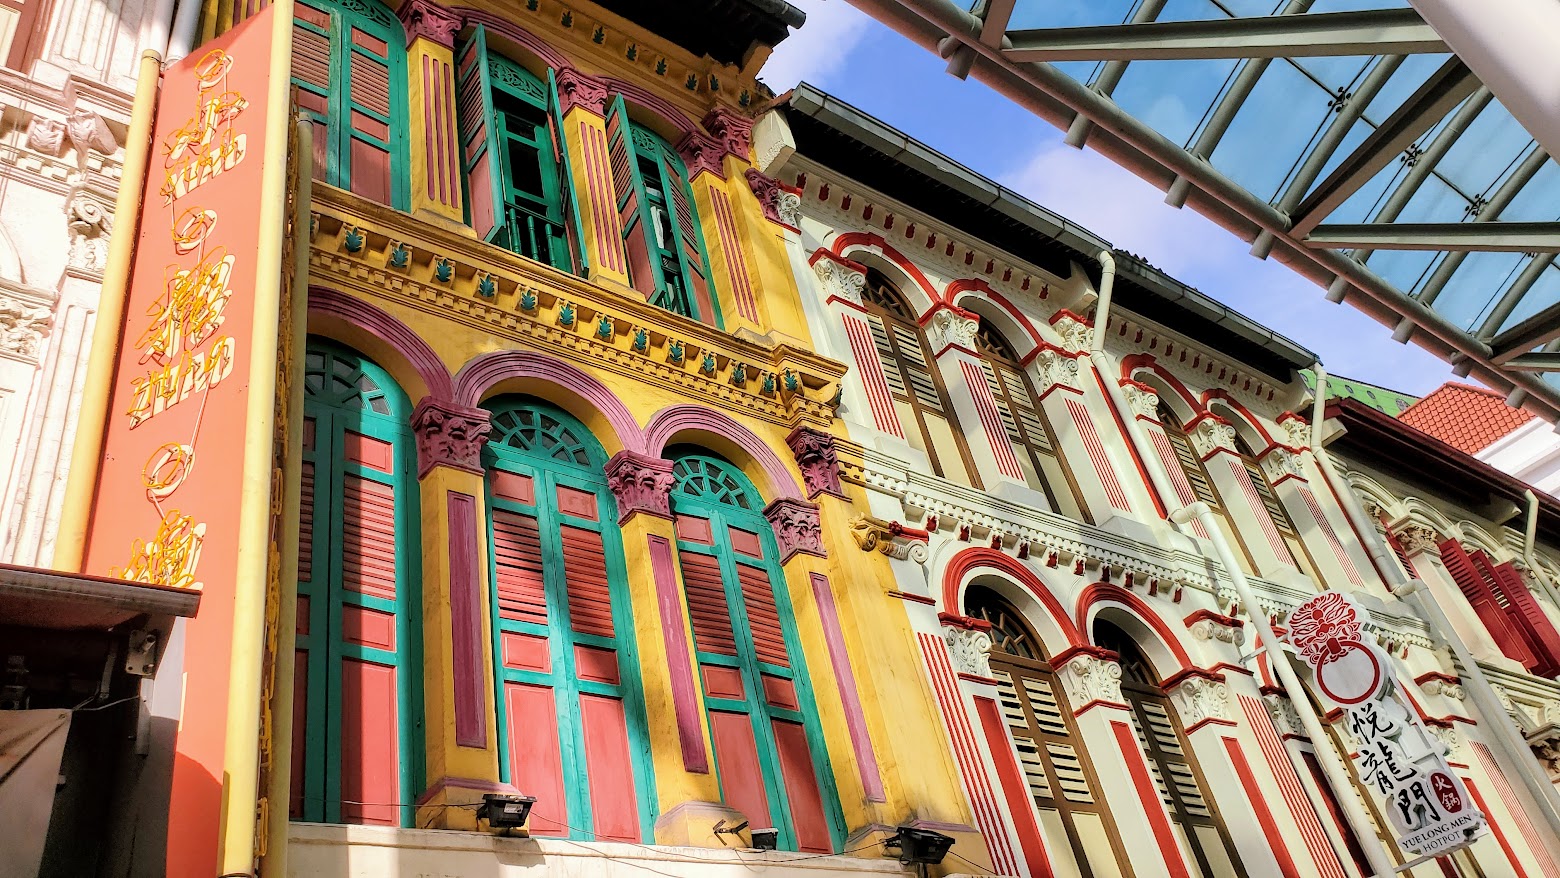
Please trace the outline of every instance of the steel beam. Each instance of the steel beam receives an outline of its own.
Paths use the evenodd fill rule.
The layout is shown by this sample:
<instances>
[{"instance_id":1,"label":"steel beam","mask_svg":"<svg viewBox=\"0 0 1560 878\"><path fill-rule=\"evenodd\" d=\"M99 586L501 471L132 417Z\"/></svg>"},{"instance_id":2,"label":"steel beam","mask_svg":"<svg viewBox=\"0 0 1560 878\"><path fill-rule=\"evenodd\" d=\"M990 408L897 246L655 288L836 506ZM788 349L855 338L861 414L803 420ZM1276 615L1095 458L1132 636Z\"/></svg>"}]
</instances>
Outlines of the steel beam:
<instances>
[{"instance_id":1,"label":"steel beam","mask_svg":"<svg viewBox=\"0 0 1560 878\"><path fill-rule=\"evenodd\" d=\"M1508 286L1494 308L1478 329L1476 337L1485 341L1495 336L1525 295L1555 260L1556 254L1550 253L1541 253L1531 259L1520 275Z\"/></svg>"},{"instance_id":2,"label":"steel beam","mask_svg":"<svg viewBox=\"0 0 1560 878\"><path fill-rule=\"evenodd\" d=\"M1300 242L1306 247L1325 249L1343 249L1520 252L1560 252L1560 222L1500 222L1484 223L1323 224L1315 227L1311 234Z\"/></svg>"},{"instance_id":3,"label":"steel beam","mask_svg":"<svg viewBox=\"0 0 1560 878\"><path fill-rule=\"evenodd\" d=\"M1371 135L1308 195L1302 199L1291 216L1291 233L1301 238L1436 124L1478 89L1479 83L1465 65L1452 56L1403 104L1381 123Z\"/></svg>"},{"instance_id":4,"label":"steel beam","mask_svg":"<svg viewBox=\"0 0 1560 878\"><path fill-rule=\"evenodd\" d=\"M1509 370L1539 372L1553 372L1560 371L1560 353L1533 352L1519 355L1506 362L1504 367Z\"/></svg>"},{"instance_id":5,"label":"steel beam","mask_svg":"<svg viewBox=\"0 0 1560 878\"><path fill-rule=\"evenodd\" d=\"M1277 202L1278 209L1286 213L1291 212L1303 198L1367 107L1405 61L1404 55L1383 56L1353 94L1349 96L1344 106L1338 108L1319 141L1307 154L1303 163Z\"/></svg>"},{"instance_id":6,"label":"steel beam","mask_svg":"<svg viewBox=\"0 0 1560 878\"><path fill-rule=\"evenodd\" d=\"M1509 329L1498 334L1490 343L1493 349L1492 362L1503 367L1516 358L1560 337L1560 302L1546 308Z\"/></svg>"},{"instance_id":7,"label":"steel beam","mask_svg":"<svg viewBox=\"0 0 1560 878\"><path fill-rule=\"evenodd\" d=\"M1498 220L1501 214L1515 197L1550 160L1548 153L1541 147L1535 147L1481 208L1477 216L1473 219L1473 223L1489 223ZM1435 301L1466 258L1469 250L1447 254L1428 281L1420 288L1418 299L1428 306Z\"/></svg>"},{"instance_id":8,"label":"steel beam","mask_svg":"<svg viewBox=\"0 0 1560 878\"><path fill-rule=\"evenodd\" d=\"M1111 96L1125 72L1129 62L1125 61L1113 61L1106 64L1093 84L1093 88L1101 94L1107 96ZM1067 145L1081 149L1085 144L1093 125L1081 114L1069 128L1064 139ZM1154 22L1168 0L1144 0L1135 12L1131 23L1136 24Z\"/></svg>"},{"instance_id":9,"label":"steel beam","mask_svg":"<svg viewBox=\"0 0 1560 878\"><path fill-rule=\"evenodd\" d=\"M1177 60L1235 58L1261 58L1435 53L1447 51L1444 41L1411 8L1285 16L1274 16L1009 31L1006 55L1016 62L1043 61Z\"/></svg>"}]
</instances>

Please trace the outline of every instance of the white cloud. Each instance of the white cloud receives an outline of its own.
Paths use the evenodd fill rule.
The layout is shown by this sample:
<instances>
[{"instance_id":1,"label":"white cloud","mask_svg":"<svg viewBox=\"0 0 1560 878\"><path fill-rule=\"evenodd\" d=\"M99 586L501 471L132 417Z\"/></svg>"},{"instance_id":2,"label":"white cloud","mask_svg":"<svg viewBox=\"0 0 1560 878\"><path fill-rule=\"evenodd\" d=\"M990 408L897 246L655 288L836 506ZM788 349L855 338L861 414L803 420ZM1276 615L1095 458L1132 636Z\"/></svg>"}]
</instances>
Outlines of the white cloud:
<instances>
[{"instance_id":1,"label":"white cloud","mask_svg":"<svg viewBox=\"0 0 1560 878\"><path fill-rule=\"evenodd\" d=\"M790 0L807 14L806 23L778 45L761 71L761 78L777 92L783 92L804 80L821 87L826 86L831 76L843 69L848 61L852 50L865 34L872 19L843 0Z\"/></svg>"}]
</instances>

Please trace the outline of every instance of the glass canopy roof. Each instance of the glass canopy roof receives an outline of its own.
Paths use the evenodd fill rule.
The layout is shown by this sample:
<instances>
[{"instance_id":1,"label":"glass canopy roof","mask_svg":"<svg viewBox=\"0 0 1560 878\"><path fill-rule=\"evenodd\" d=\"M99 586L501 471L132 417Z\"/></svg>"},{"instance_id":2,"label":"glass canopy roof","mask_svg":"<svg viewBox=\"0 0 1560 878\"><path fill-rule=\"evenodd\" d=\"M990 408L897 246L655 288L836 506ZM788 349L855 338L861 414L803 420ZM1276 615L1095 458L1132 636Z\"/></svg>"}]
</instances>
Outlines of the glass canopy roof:
<instances>
[{"instance_id":1,"label":"glass canopy roof","mask_svg":"<svg viewBox=\"0 0 1560 878\"><path fill-rule=\"evenodd\" d=\"M1254 254L1273 255L1394 328L1398 341L1414 340L1551 419L1560 411L1560 350L1560 181L1560 167L1405 1L1397 0L936 0L850 0L948 58L950 72L981 78L1067 130L1070 144L1093 146L1165 189L1171 204L1187 203L1253 243Z\"/></svg>"}]
</instances>

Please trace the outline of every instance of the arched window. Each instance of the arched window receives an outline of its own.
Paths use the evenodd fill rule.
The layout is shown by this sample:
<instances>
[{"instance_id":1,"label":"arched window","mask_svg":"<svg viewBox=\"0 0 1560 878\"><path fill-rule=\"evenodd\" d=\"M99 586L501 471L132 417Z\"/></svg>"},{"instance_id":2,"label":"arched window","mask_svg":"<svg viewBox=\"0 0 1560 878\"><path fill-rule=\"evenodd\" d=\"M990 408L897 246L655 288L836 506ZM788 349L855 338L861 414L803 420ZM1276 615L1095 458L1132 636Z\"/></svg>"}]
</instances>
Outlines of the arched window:
<instances>
[{"instance_id":1,"label":"arched window","mask_svg":"<svg viewBox=\"0 0 1560 878\"><path fill-rule=\"evenodd\" d=\"M1012 605L986 586L970 585L965 596L966 614L992 624L990 664L1028 789L1048 841L1047 846L1057 873L1099 878L1124 875L1125 854L1094 770L1080 749L1070 707L1034 631Z\"/></svg>"},{"instance_id":2,"label":"arched window","mask_svg":"<svg viewBox=\"0 0 1560 878\"><path fill-rule=\"evenodd\" d=\"M628 260L630 282L653 305L717 326L722 324L709 270L709 263L686 168L680 155L669 143L647 128L631 121L621 94L612 100L606 122L613 180Z\"/></svg>"},{"instance_id":3,"label":"arched window","mask_svg":"<svg viewBox=\"0 0 1560 878\"><path fill-rule=\"evenodd\" d=\"M530 830L537 835L637 842L651 839L654 792L647 731L616 505L603 474L607 454L581 423L555 406L528 398L506 398L491 404L493 432L484 452L488 483L493 612L498 691L501 777L536 800Z\"/></svg>"},{"instance_id":4,"label":"arched window","mask_svg":"<svg viewBox=\"0 0 1560 878\"><path fill-rule=\"evenodd\" d=\"M421 688L418 500L407 400L388 374L352 350L311 338L305 356L302 492L299 531L298 597L291 817L316 822L411 826L414 798L422 791Z\"/></svg>"},{"instance_id":5,"label":"arched window","mask_svg":"<svg viewBox=\"0 0 1560 878\"><path fill-rule=\"evenodd\" d=\"M1264 508L1284 542L1290 556L1288 560L1309 575L1314 575L1315 568L1292 520L1247 441L1242 436L1236 435L1236 447L1247 475Z\"/></svg>"},{"instance_id":6,"label":"arched window","mask_svg":"<svg viewBox=\"0 0 1560 878\"><path fill-rule=\"evenodd\" d=\"M1033 387L1010 343L988 320L981 318L975 342L985 378L995 400L998 413L1029 486L1046 493L1053 509L1076 519L1083 519L1087 509L1078 499L1068 471L1061 463L1052 432Z\"/></svg>"},{"instance_id":7,"label":"arched window","mask_svg":"<svg viewBox=\"0 0 1560 878\"><path fill-rule=\"evenodd\" d=\"M1211 878L1234 878L1245 873L1209 793L1184 732L1145 655L1128 634L1109 622L1097 620L1094 625L1094 643L1118 654L1122 670L1121 691L1131 709L1136 732L1162 800L1188 854L1201 875Z\"/></svg>"},{"instance_id":8,"label":"arched window","mask_svg":"<svg viewBox=\"0 0 1560 878\"><path fill-rule=\"evenodd\" d=\"M843 820L772 530L759 511L763 504L752 484L732 464L697 449L674 449L666 455L675 461L671 506L676 519L677 545L723 801L743 813L753 827L777 827L781 849L826 853L839 850L843 842Z\"/></svg>"},{"instance_id":9,"label":"arched window","mask_svg":"<svg viewBox=\"0 0 1560 878\"><path fill-rule=\"evenodd\" d=\"M965 437L959 427L940 374L914 312L904 297L882 273L869 268L863 295L866 317L899 419L912 446L927 453L936 475L980 487L979 477L970 459Z\"/></svg>"},{"instance_id":10,"label":"arched window","mask_svg":"<svg viewBox=\"0 0 1560 878\"><path fill-rule=\"evenodd\" d=\"M1158 407L1157 416L1167 440L1196 499L1206 503L1218 518L1227 542L1232 546L1240 548L1239 560L1244 563L1247 572L1256 572L1244 543L1230 525L1225 508L1205 467L1178 416L1165 402L1161 401Z\"/></svg>"},{"instance_id":11,"label":"arched window","mask_svg":"<svg viewBox=\"0 0 1560 878\"><path fill-rule=\"evenodd\" d=\"M293 85L297 86L298 105L313 122L314 178L399 209L409 208L409 164L407 153L406 43L402 26L392 11L374 0L299 0L294 7Z\"/></svg>"},{"instance_id":12,"label":"arched window","mask_svg":"<svg viewBox=\"0 0 1560 878\"><path fill-rule=\"evenodd\" d=\"M546 81L490 48L486 27L478 25L458 53L458 113L468 221L482 238L520 255L583 275L586 261L578 237L579 221L572 191L568 154L562 137L563 125L555 78L549 69Z\"/></svg>"}]
</instances>

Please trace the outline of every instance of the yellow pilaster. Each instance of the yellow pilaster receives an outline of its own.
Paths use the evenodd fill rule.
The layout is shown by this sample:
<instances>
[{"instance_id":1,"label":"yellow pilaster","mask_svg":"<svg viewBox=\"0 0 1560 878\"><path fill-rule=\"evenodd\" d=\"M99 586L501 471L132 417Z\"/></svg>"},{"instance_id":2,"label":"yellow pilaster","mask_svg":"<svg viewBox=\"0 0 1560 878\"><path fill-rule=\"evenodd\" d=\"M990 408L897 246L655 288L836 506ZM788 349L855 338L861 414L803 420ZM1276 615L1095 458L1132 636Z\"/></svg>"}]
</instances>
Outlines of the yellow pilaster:
<instances>
[{"instance_id":1,"label":"yellow pilaster","mask_svg":"<svg viewBox=\"0 0 1560 878\"><path fill-rule=\"evenodd\" d=\"M788 192L776 181L760 180L761 191L756 191L746 178L751 165L728 154L726 161L737 235L743 242L756 288L765 292L759 301L760 313L768 331L800 341L805 349L814 349L801 303L801 296L785 245L785 236L799 234L780 222L772 206L766 206L762 200L783 198Z\"/></svg>"},{"instance_id":2,"label":"yellow pilaster","mask_svg":"<svg viewBox=\"0 0 1560 878\"><path fill-rule=\"evenodd\" d=\"M706 168L700 169L698 161L688 163L697 214L710 263L711 285L718 302L725 330L734 333L745 331L759 335L765 334L770 327L765 300L748 252L752 242L739 237L736 215L740 209L730 188L731 181Z\"/></svg>"},{"instance_id":3,"label":"yellow pilaster","mask_svg":"<svg viewBox=\"0 0 1560 878\"><path fill-rule=\"evenodd\" d=\"M611 172L605 118L606 87L576 71L559 71L557 83L564 129L562 138L568 155L569 170L579 218L579 234L587 254L589 280L601 284L627 286L629 282L622 232Z\"/></svg>"},{"instance_id":4,"label":"yellow pilaster","mask_svg":"<svg viewBox=\"0 0 1560 878\"><path fill-rule=\"evenodd\" d=\"M495 689L487 559L485 487L478 463L481 445L488 429L486 413L424 401L413 415L413 425L419 434L422 566L423 677L427 790L419 800L418 825L422 827L476 829L474 809L455 806L481 802L482 793L500 791L498 738L494 699Z\"/></svg>"},{"instance_id":5,"label":"yellow pilaster","mask_svg":"<svg viewBox=\"0 0 1560 878\"><path fill-rule=\"evenodd\" d=\"M420 28L428 34L419 34L412 22L407 21L408 35L414 37L408 47L407 63L410 131L409 142L411 165L411 207L413 213L425 219L465 224L455 108L453 44L441 41L441 33L429 27Z\"/></svg>"}]
</instances>

